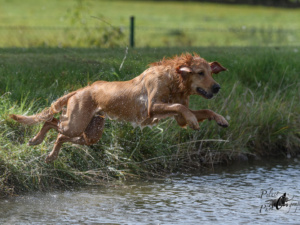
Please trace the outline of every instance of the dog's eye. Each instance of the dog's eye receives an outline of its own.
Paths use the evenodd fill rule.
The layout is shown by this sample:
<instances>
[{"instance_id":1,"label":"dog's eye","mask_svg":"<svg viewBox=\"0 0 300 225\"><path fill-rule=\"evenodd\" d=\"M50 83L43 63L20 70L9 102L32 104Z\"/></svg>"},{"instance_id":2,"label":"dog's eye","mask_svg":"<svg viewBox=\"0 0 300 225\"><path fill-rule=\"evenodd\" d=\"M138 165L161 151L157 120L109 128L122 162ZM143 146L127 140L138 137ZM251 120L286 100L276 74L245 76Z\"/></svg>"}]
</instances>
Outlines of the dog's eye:
<instances>
[{"instance_id":1,"label":"dog's eye","mask_svg":"<svg viewBox=\"0 0 300 225\"><path fill-rule=\"evenodd\" d=\"M198 73L200 76L204 76L205 75L204 72L200 72Z\"/></svg>"}]
</instances>

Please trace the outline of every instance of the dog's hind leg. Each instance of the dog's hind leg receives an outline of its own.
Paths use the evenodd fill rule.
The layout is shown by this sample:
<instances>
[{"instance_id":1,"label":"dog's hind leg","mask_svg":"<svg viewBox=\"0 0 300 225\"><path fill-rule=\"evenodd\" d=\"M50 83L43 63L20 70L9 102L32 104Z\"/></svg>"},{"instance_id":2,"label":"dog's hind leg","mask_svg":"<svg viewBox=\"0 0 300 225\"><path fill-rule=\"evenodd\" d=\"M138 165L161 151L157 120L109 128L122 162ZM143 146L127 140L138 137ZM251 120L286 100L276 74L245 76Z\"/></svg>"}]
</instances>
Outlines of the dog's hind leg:
<instances>
[{"instance_id":1,"label":"dog's hind leg","mask_svg":"<svg viewBox=\"0 0 300 225\"><path fill-rule=\"evenodd\" d=\"M57 159L60 149L63 143L68 142L69 142L82 145L91 145L97 143L101 137L103 132L105 119L100 115L95 115L82 135L78 137L69 137L65 135L61 134L59 134L56 141L52 151L51 152L47 157L45 161L47 162L45 163L49 163Z\"/></svg>"},{"instance_id":2,"label":"dog's hind leg","mask_svg":"<svg viewBox=\"0 0 300 225\"><path fill-rule=\"evenodd\" d=\"M53 129L57 130L58 128L58 119L54 118L50 121L45 122L42 128L36 136L29 140L28 145L31 146L41 144L44 139L48 131L53 128Z\"/></svg>"},{"instance_id":3,"label":"dog's hind leg","mask_svg":"<svg viewBox=\"0 0 300 225\"><path fill-rule=\"evenodd\" d=\"M84 141L83 145L91 145L97 143L102 136L102 134L104 130L105 119L103 118L105 117L100 114L96 114L92 119L88 126L84 132L82 136L83 136Z\"/></svg>"},{"instance_id":4,"label":"dog's hind leg","mask_svg":"<svg viewBox=\"0 0 300 225\"><path fill-rule=\"evenodd\" d=\"M57 138L52 151L51 152L46 158L45 162L48 163L49 163L55 160L56 159L57 159L60 149L63 143L66 142L73 140L74 142L76 139L80 139L80 137L71 138L66 136L62 134L58 134Z\"/></svg>"}]
</instances>

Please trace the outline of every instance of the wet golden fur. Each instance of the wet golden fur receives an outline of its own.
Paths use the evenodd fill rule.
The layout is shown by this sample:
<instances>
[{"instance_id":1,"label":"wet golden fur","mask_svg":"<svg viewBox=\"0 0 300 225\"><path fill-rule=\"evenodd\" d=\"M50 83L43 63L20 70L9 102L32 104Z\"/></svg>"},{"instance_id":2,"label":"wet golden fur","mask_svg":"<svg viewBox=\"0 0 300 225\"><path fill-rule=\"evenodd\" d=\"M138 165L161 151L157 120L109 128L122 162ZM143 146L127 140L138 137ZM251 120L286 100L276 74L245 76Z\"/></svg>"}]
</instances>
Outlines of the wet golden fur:
<instances>
[{"instance_id":1,"label":"wet golden fur","mask_svg":"<svg viewBox=\"0 0 300 225\"><path fill-rule=\"evenodd\" d=\"M215 120L220 126L227 127L228 123L222 116L208 109L200 110L192 110L188 108L190 95L199 95L207 99L211 98L219 91L220 87L213 79L211 75L227 70L217 62L208 63L196 54L192 55L187 53L153 63L140 75L129 81L116 82L97 81L90 85L68 94L55 101L51 106L40 113L32 116L10 115L11 118L21 123L30 125L35 123L44 122L43 126L39 133L29 141L28 145L36 145L41 143L50 129L54 129L58 132L58 136L52 151L46 158L46 162L50 162L54 160L58 157L59 150L64 142L70 142L82 145L90 145L95 143L101 138L103 131L106 116L112 119L123 120L142 127L156 124L162 119L168 117L174 117L178 124L183 127L188 126L196 130L200 128L198 123L206 119ZM61 111L62 112L58 120L53 116Z\"/></svg>"}]
</instances>

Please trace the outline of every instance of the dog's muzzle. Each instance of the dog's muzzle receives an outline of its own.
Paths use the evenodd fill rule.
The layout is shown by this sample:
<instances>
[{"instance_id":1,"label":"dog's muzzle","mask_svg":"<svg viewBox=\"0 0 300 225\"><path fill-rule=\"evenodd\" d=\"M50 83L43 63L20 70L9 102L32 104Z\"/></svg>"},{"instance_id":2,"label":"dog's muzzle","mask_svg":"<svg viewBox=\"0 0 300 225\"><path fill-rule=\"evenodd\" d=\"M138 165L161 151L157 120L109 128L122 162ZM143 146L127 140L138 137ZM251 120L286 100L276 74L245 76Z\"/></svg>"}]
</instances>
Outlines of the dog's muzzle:
<instances>
[{"instance_id":1,"label":"dog's muzzle","mask_svg":"<svg viewBox=\"0 0 300 225\"><path fill-rule=\"evenodd\" d=\"M198 89L196 89L199 94L208 99L210 99L214 96L213 95L218 93L221 88L219 84L214 84L211 89L211 93L210 93L199 87L196 88Z\"/></svg>"},{"instance_id":2,"label":"dog's muzzle","mask_svg":"<svg viewBox=\"0 0 300 225\"><path fill-rule=\"evenodd\" d=\"M218 93L221 88L219 84L214 84L212 87L212 91L214 94Z\"/></svg>"},{"instance_id":3,"label":"dog's muzzle","mask_svg":"<svg viewBox=\"0 0 300 225\"><path fill-rule=\"evenodd\" d=\"M199 87L196 88L198 89L196 89L199 94L208 99L211 99L213 96L213 94L211 93L206 92L206 91Z\"/></svg>"}]
</instances>

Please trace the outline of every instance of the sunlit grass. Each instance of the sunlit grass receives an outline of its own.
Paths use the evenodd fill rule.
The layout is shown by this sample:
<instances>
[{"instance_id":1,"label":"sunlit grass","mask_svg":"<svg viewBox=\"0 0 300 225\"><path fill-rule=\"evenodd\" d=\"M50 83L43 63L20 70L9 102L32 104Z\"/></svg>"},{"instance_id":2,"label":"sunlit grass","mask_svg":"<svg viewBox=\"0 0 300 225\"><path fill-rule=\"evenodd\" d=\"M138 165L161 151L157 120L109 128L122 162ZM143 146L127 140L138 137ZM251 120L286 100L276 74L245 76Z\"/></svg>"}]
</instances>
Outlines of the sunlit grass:
<instances>
[{"instance_id":1,"label":"sunlit grass","mask_svg":"<svg viewBox=\"0 0 300 225\"><path fill-rule=\"evenodd\" d=\"M270 46L299 45L300 35L299 31L300 9L286 9L267 7L213 4L193 2L137 1L60 1L56 0L50 1L45 0L37 1L30 0L26 1L17 0L11 1L1 0L0 19L1 34L0 47L30 47L34 46L87 47L95 46L108 47L105 42L98 39L105 39L105 34L114 35L109 29L113 26L121 29L122 36L119 32L115 46L124 46L128 44L129 16L136 16L136 45L140 47L151 46L251 46L272 45Z\"/></svg>"}]
</instances>

